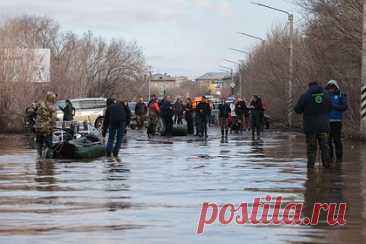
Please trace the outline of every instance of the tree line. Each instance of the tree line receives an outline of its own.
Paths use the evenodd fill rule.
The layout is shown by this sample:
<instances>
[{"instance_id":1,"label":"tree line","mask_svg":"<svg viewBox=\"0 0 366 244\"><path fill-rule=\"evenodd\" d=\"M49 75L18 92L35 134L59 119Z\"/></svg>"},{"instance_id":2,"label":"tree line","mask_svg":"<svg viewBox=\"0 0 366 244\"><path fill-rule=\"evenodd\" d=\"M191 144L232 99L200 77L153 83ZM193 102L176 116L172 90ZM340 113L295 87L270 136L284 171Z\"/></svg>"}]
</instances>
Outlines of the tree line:
<instances>
[{"instance_id":1,"label":"tree line","mask_svg":"<svg viewBox=\"0 0 366 244\"><path fill-rule=\"evenodd\" d=\"M22 127L22 118L24 109L35 100L41 99L49 89L58 94L58 99L80 97L104 97L129 98L135 94L146 95L146 71L145 58L141 48L136 41L130 42L120 38L109 40L96 36L90 31L81 35L71 32L62 32L58 23L51 18L34 16L21 16L7 19L0 24L0 49L10 50L14 48L23 49L50 49L51 53L50 68L50 82L41 84L29 82L32 72L26 64L20 63L20 70L10 66L14 64L3 58L0 59L0 130L15 130ZM28 58L29 63L32 57Z\"/></svg>"},{"instance_id":2,"label":"tree line","mask_svg":"<svg viewBox=\"0 0 366 244\"><path fill-rule=\"evenodd\" d=\"M294 93L295 103L310 81L316 81L323 84L332 79L337 80L342 88L342 92L348 94L349 109L346 115L345 127L349 134L359 130L360 93L361 79L362 21L363 0L294 0L300 6L303 12L302 23L294 33ZM287 119L287 100L289 52L289 44L290 38L287 24L275 27L267 36L266 41L252 49L242 67L242 74L245 90L243 90L246 97L255 94L263 96L269 108L268 113L278 122L285 123ZM300 118L297 116L296 125L300 126Z\"/></svg>"}]
</instances>

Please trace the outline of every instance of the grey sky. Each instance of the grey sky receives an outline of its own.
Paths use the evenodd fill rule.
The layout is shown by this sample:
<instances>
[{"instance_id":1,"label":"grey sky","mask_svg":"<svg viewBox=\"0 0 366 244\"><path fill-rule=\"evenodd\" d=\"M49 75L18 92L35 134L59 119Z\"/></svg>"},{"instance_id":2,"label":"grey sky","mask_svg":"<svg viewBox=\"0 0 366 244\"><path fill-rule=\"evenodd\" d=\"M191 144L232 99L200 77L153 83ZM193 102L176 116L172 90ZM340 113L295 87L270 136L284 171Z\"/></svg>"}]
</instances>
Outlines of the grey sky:
<instances>
[{"instance_id":1,"label":"grey sky","mask_svg":"<svg viewBox=\"0 0 366 244\"><path fill-rule=\"evenodd\" d=\"M285 15L252 5L249 0L122 0L0 0L0 16L7 17L23 14L36 14L48 16L58 21L64 31L70 30L80 33L90 30L106 38L121 37L130 40L135 40L143 47L147 62L153 66L154 71L170 73L174 75L186 75L193 78L209 71L217 71L219 64L225 64L221 59L228 58L236 60L246 58L242 55L227 49L231 47L242 49L251 49L257 41L241 37L235 32L242 31L265 37L267 31L277 24L286 23L287 19ZM297 7L291 4L292 0L266 0L261 2L292 11L296 11Z\"/></svg>"}]
</instances>

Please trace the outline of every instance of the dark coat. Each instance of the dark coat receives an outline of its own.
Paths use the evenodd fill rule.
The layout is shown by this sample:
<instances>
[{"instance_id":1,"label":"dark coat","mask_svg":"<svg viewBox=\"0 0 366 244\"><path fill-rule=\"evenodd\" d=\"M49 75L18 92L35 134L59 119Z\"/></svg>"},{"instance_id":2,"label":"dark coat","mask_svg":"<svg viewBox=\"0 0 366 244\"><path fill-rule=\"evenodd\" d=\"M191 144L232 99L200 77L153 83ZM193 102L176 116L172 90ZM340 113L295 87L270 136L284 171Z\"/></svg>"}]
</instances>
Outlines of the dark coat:
<instances>
[{"instance_id":1,"label":"dark coat","mask_svg":"<svg viewBox=\"0 0 366 244\"><path fill-rule=\"evenodd\" d=\"M173 111L174 109L172 103L166 100L163 100L161 103L160 109L161 111L161 116L164 117L173 117L174 111Z\"/></svg>"},{"instance_id":2,"label":"dark coat","mask_svg":"<svg viewBox=\"0 0 366 244\"><path fill-rule=\"evenodd\" d=\"M303 114L304 134L316 134L325 132L329 132L329 114L331 107L330 99L328 94L322 87L317 85L312 85L305 94L302 95L295 107L295 112L299 114Z\"/></svg>"},{"instance_id":3,"label":"dark coat","mask_svg":"<svg viewBox=\"0 0 366 244\"><path fill-rule=\"evenodd\" d=\"M193 117L193 107L192 103L187 103L185 106L185 117L188 121L188 119L192 119Z\"/></svg>"},{"instance_id":4,"label":"dark coat","mask_svg":"<svg viewBox=\"0 0 366 244\"><path fill-rule=\"evenodd\" d=\"M72 104L73 103L67 103L65 107L64 108L60 107L59 107L62 111L64 113L63 118L64 121L72 121L75 114L75 109Z\"/></svg>"},{"instance_id":5,"label":"dark coat","mask_svg":"<svg viewBox=\"0 0 366 244\"><path fill-rule=\"evenodd\" d=\"M129 119L129 116L124 105L120 103L116 103L107 107L104 118L102 133L103 136L105 136L108 128L112 128L114 129L121 128L125 127L128 123Z\"/></svg>"},{"instance_id":6,"label":"dark coat","mask_svg":"<svg viewBox=\"0 0 366 244\"><path fill-rule=\"evenodd\" d=\"M180 117L183 116L184 110L184 106L182 102L176 102L174 105L175 114Z\"/></svg>"},{"instance_id":7,"label":"dark coat","mask_svg":"<svg viewBox=\"0 0 366 244\"><path fill-rule=\"evenodd\" d=\"M247 116L248 114L248 109L245 101L240 101L235 104L235 113L239 116L243 116L243 115Z\"/></svg>"},{"instance_id":8,"label":"dark coat","mask_svg":"<svg viewBox=\"0 0 366 244\"><path fill-rule=\"evenodd\" d=\"M138 102L135 107L135 114L138 115L146 115L147 113L147 108L146 104L142 102Z\"/></svg>"},{"instance_id":9,"label":"dark coat","mask_svg":"<svg viewBox=\"0 0 366 244\"><path fill-rule=\"evenodd\" d=\"M209 104L205 102L200 102L197 106L196 108L197 114L201 119L206 119L210 116L211 112L211 109Z\"/></svg>"},{"instance_id":10,"label":"dark coat","mask_svg":"<svg viewBox=\"0 0 366 244\"><path fill-rule=\"evenodd\" d=\"M257 100L256 101L252 101L250 105L251 109L251 127L253 128L257 128L261 129L263 127L264 121L264 111L263 104L261 98L257 98Z\"/></svg>"},{"instance_id":11,"label":"dark coat","mask_svg":"<svg viewBox=\"0 0 366 244\"><path fill-rule=\"evenodd\" d=\"M231 109L229 104L225 103L221 103L218 108L219 110L219 118L223 118L225 119L229 118L230 112L231 114Z\"/></svg>"}]
</instances>

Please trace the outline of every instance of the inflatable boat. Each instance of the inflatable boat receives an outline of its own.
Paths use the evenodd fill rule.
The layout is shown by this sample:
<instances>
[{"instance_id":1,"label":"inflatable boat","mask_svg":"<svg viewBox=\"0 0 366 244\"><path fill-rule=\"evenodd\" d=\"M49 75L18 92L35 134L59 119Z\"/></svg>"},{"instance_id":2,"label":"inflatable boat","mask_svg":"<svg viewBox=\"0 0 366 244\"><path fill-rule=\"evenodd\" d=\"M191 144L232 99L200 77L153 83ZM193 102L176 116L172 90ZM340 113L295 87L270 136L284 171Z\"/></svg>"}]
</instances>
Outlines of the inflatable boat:
<instances>
[{"instance_id":1,"label":"inflatable boat","mask_svg":"<svg viewBox=\"0 0 366 244\"><path fill-rule=\"evenodd\" d=\"M105 155L105 146L100 136L100 132L92 126L87 125L84 130L80 130L79 127L73 127L69 128L63 127L59 127L54 131L53 140L53 146L46 154L46 158L65 159L89 159L101 157Z\"/></svg>"}]
</instances>

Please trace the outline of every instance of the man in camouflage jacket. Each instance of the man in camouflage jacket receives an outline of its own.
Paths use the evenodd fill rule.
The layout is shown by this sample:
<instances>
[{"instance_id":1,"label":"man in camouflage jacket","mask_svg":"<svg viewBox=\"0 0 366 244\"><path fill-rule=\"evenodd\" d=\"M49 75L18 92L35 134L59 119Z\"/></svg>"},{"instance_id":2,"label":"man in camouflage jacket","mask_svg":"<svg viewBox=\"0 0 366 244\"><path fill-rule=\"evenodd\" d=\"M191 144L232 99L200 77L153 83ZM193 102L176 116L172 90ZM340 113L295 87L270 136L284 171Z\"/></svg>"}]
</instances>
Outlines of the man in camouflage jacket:
<instances>
[{"instance_id":1,"label":"man in camouflage jacket","mask_svg":"<svg viewBox=\"0 0 366 244\"><path fill-rule=\"evenodd\" d=\"M56 123L56 110L55 108L56 96L53 92L48 92L45 101L38 103L36 111L36 117L35 122L34 129L36 136L37 149L40 157L45 156L45 150L52 147L52 143L53 129Z\"/></svg>"}]
</instances>

